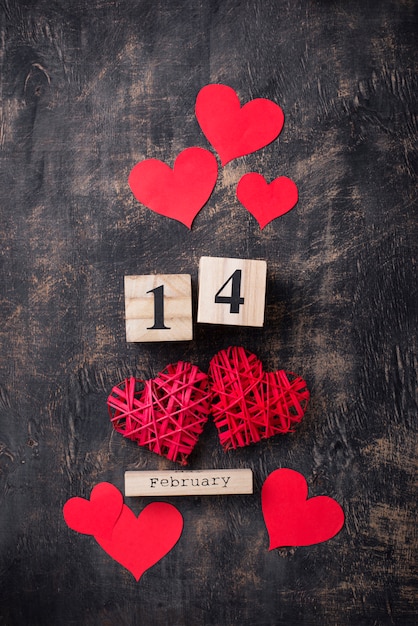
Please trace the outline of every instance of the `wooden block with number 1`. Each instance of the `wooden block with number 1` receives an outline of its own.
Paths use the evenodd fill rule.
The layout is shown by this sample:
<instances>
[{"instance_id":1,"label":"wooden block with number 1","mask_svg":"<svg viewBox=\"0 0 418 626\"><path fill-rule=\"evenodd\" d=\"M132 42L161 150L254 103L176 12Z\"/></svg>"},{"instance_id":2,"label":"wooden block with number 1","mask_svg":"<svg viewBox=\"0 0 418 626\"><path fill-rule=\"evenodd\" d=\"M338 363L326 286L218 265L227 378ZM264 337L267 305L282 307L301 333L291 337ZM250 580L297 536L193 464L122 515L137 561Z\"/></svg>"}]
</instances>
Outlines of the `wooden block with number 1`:
<instances>
[{"instance_id":1,"label":"wooden block with number 1","mask_svg":"<svg viewBox=\"0 0 418 626\"><path fill-rule=\"evenodd\" d=\"M215 324L262 327L264 323L265 300L267 265L264 260L210 257L200 258L199 273L198 322Z\"/></svg>"},{"instance_id":2,"label":"wooden block with number 1","mask_svg":"<svg viewBox=\"0 0 418 626\"><path fill-rule=\"evenodd\" d=\"M191 276L187 274L157 274L154 275L125 276L125 303L126 337L127 342L189 341L193 339Z\"/></svg>"}]
</instances>

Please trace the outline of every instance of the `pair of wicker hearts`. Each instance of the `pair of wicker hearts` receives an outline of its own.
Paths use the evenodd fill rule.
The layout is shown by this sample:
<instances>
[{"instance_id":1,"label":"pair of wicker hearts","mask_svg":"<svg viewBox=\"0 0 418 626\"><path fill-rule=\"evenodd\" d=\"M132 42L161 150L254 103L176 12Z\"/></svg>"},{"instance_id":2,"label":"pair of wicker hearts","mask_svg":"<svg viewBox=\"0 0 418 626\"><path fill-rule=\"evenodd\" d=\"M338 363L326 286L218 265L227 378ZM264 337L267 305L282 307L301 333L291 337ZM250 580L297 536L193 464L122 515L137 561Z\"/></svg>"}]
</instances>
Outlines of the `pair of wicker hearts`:
<instances>
[{"instance_id":1,"label":"pair of wicker hearts","mask_svg":"<svg viewBox=\"0 0 418 626\"><path fill-rule=\"evenodd\" d=\"M306 383L301 377L287 371L264 372L260 361L256 356L241 347L232 346L217 353L210 362L208 374L203 373L196 365L181 361L169 365L153 379L144 381L131 377L113 388L107 400L111 422L117 432L156 453L184 466L195 446L211 413L218 431L220 442L225 451L248 445L275 435L288 433L303 417L310 396Z\"/></svg>"},{"instance_id":2,"label":"pair of wicker hearts","mask_svg":"<svg viewBox=\"0 0 418 626\"><path fill-rule=\"evenodd\" d=\"M199 147L190 147L179 153L172 168L158 159L146 159L136 164L130 173L128 181L132 192L136 199L154 212L176 220L191 228L194 218L210 198L218 177L217 159L210 151ZM284 123L283 110L269 99L257 98L242 106L235 91L227 85L213 84L202 88L197 96L195 111L197 120L204 134L219 156L223 166L235 158L250 154L266 146L280 134ZM268 183L262 175L255 172L249 172L240 179L236 192L238 200L255 218L262 229L272 220L291 210L298 201L297 185L289 178L281 176Z\"/></svg>"}]
</instances>

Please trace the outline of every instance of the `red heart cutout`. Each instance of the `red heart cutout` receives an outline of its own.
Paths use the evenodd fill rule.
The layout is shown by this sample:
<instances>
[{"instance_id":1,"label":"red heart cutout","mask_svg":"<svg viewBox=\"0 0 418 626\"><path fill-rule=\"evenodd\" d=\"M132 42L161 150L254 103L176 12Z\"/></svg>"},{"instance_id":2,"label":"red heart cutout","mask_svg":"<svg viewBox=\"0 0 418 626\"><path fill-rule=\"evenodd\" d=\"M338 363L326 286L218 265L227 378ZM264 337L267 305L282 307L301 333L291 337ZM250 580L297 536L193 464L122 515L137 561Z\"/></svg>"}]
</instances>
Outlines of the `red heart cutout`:
<instances>
[{"instance_id":1,"label":"red heart cutout","mask_svg":"<svg viewBox=\"0 0 418 626\"><path fill-rule=\"evenodd\" d=\"M222 165L224 165L233 159L252 153L272 142L281 132L284 122L284 115L282 109L276 104L268 99L260 98L255 99L242 106L236 93L231 87L220 84L211 84L202 88L197 96L195 110L197 119L204 134L220 156Z\"/></svg>"},{"instance_id":2,"label":"red heart cutout","mask_svg":"<svg viewBox=\"0 0 418 626\"><path fill-rule=\"evenodd\" d=\"M336 535L341 529L344 523L344 512L340 505L333 499L327 496L319 496L308 499L308 486L303 475L291 469L284 468L273 471L267 478L262 487L262 510L270 541L269 550L281 547L290 546L307 546L327 541Z\"/></svg>"},{"instance_id":3,"label":"red heart cutout","mask_svg":"<svg viewBox=\"0 0 418 626\"><path fill-rule=\"evenodd\" d=\"M133 378L128 379L113 388L107 400L111 422L117 432L158 454L183 465L187 465L187 458L193 450L208 418L210 396L207 384L207 376L192 364L179 361L178 363L169 365L153 379L144 381Z\"/></svg>"},{"instance_id":4,"label":"red heart cutout","mask_svg":"<svg viewBox=\"0 0 418 626\"><path fill-rule=\"evenodd\" d=\"M80 533L92 535L97 537L110 538L114 527L122 511L123 503L122 493L114 486L105 482L103 482L94 487L90 496L90 501L80 497L76 497L72 498L65 503L63 510L64 518L68 526L72 529Z\"/></svg>"},{"instance_id":5,"label":"red heart cutout","mask_svg":"<svg viewBox=\"0 0 418 626\"><path fill-rule=\"evenodd\" d=\"M210 362L209 373L210 386L212 393L212 405L211 409L218 432L221 444L225 450L233 449L251 444L278 434L284 434L292 430L293 426L302 420L310 395L305 382L302 378L283 370L269 373L263 372L262 365L255 355L240 347L231 347L216 354Z\"/></svg>"},{"instance_id":6,"label":"red heart cutout","mask_svg":"<svg viewBox=\"0 0 418 626\"><path fill-rule=\"evenodd\" d=\"M100 546L115 560L132 573L137 582L144 572L164 557L174 546L182 534L183 524L183 517L176 507L170 504L162 502L155 502L146 506L137 518L128 506L123 505L122 513L117 522L110 539L94 537Z\"/></svg>"},{"instance_id":7,"label":"red heart cutout","mask_svg":"<svg viewBox=\"0 0 418 626\"><path fill-rule=\"evenodd\" d=\"M156 213L175 219L190 228L195 217L208 200L216 183L218 171L217 161L214 155L207 150L197 147L193 147L184 150L176 158L173 169L163 162L156 159L148 159L136 164L130 173L128 181L132 192L137 200Z\"/></svg>"},{"instance_id":8,"label":"red heart cutout","mask_svg":"<svg viewBox=\"0 0 418 626\"><path fill-rule=\"evenodd\" d=\"M296 204L298 200L298 190L296 184L290 179L284 176L276 178L269 185L264 177L257 173L248 173L241 178L238 184L236 194L238 199L243 205L255 218L262 229L272 220L290 211Z\"/></svg>"},{"instance_id":9,"label":"red heart cutout","mask_svg":"<svg viewBox=\"0 0 418 626\"><path fill-rule=\"evenodd\" d=\"M181 514L173 505L162 502L155 502L145 507L138 517L123 502L122 495L117 488L108 483L100 483L93 490L89 501L78 497L72 498L65 503L63 510L65 521L69 527L81 533L93 535L97 542L110 556L133 574L138 581L143 573L161 559L174 547L182 533L183 525L183 519ZM121 504L116 515L116 501ZM113 514L108 513L110 508Z\"/></svg>"}]
</instances>

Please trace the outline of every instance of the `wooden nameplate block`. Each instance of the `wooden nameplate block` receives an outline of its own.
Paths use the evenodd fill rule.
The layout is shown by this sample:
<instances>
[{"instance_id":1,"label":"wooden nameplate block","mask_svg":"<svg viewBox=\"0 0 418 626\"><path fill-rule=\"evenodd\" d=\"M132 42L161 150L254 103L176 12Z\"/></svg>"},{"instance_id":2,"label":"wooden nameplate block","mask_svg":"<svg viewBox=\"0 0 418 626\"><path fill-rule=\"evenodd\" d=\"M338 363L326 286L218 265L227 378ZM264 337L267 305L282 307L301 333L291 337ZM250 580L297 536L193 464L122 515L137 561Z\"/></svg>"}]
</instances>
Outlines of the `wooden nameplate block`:
<instances>
[{"instance_id":1,"label":"wooden nameplate block","mask_svg":"<svg viewBox=\"0 0 418 626\"><path fill-rule=\"evenodd\" d=\"M125 496L150 496L155 495L160 496L203 495L253 494L253 477L251 469L215 469L217 470L173 471L125 471Z\"/></svg>"}]
</instances>

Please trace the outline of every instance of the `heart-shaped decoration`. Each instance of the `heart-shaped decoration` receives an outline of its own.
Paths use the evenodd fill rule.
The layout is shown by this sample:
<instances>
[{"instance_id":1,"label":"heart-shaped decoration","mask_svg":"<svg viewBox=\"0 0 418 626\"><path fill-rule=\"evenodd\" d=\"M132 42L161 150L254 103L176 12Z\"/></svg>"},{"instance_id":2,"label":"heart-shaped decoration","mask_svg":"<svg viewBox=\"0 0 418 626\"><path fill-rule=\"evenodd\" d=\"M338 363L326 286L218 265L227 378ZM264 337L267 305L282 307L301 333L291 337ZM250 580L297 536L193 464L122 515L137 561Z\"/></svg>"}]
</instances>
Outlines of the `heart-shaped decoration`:
<instances>
[{"instance_id":1,"label":"heart-shaped decoration","mask_svg":"<svg viewBox=\"0 0 418 626\"><path fill-rule=\"evenodd\" d=\"M211 409L221 444L225 450L234 449L271 437L279 433L284 434L293 430L294 425L302 420L310 395L305 382L301 377L283 370L267 373L263 371L262 364L255 355L240 347L232 346L217 353L210 362L209 377L212 399Z\"/></svg>"},{"instance_id":2,"label":"heart-shaped decoration","mask_svg":"<svg viewBox=\"0 0 418 626\"><path fill-rule=\"evenodd\" d=\"M267 478L262 487L262 510L270 541L269 550L287 546L307 546L327 541L336 535L344 525L344 512L340 505L333 498L326 496L318 496L308 499L308 486L303 475L291 469L284 468L273 471Z\"/></svg>"},{"instance_id":3,"label":"heart-shaped decoration","mask_svg":"<svg viewBox=\"0 0 418 626\"><path fill-rule=\"evenodd\" d=\"M277 138L283 128L284 116L282 109L276 104L268 99L258 98L251 101L241 107L240 101L236 93L231 87L220 84L211 84L202 88L198 94L195 107L196 117L203 132L208 140L219 154L222 166L235 158L249 154L262 148Z\"/></svg>"},{"instance_id":4,"label":"heart-shaped decoration","mask_svg":"<svg viewBox=\"0 0 418 626\"><path fill-rule=\"evenodd\" d=\"M95 486L91 493L89 500L79 497L72 498L65 503L63 510L64 518L68 526L72 529L80 533L92 535L102 538L110 538L114 527L122 511L123 503L123 498L121 492L114 486L106 482L102 482Z\"/></svg>"},{"instance_id":5,"label":"heart-shaped decoration","mask_svg":"<svg viewBox=\"0 0 418 626\"><path fill-rule=\"evenodd\" d=\"M114 529L110 539L100 538L95 537L100 546L115 560L132 573L137 582L144 572L164 557L175 545L182 534L183 526L183 517L176 507L168 503L162 502L153 502L145 507L137 518L130 508L125 505Z\"/></svg>"},{"instance_id":6,"label":"heart-shaped decoration","mask_svg":"<svg viewBox=\"0 0 418 626\"><path fill-rule=\"evenodd\" d=\"M177 508L170 504L162 502L155 502L147 505L137 517L123 502L119 514L114 522L111 533L102 534L99 519L100 513L104 518L108 518L107 507L113 508L115 500L122 500L122 494L113 486L107 483L101 483L93 490L90 502L81 498L73 498L66 502L63 512L66 523L74 530L86 534L92 534L100 546L115 560L132 573L137 582L143 574L147 570L160 560L174 547L181 535L183 527L183 518ZM99 533L95 532L91 523L91 512L88 508L94 500L94 515ZM93 497L94 492L100 492L100 498ZM85 503L84 507L80 506L80 501Z\"/></svg>"},{"instance_id":7,"label":"heart-shaped decoration","mask_svg":"<svg viewBox=\"0 0 418 626\"><path fill-rule=\"evenodd\" d=\"M179 221L190 229L194 218L208 200L216 183L218 172L218 166L215 156L207 150L197 147L191 147L181 152L175 160L173 169L163 162L157 159L147 159L136 164L130 173L128 180L130 188L136 199L154 212Z\"/></svg>"},{"instance_id":8,"label":"heart-shaped decoration","mask_svg":"<svg viewBox=\"0 0 418 626\"><path fill-rule=\"evenodd\" d=\"M236 194L238 199L241 203L255 218L262 229L270 222L276 218L290 211L296 204L298 200L298 190L296 184L290 179L284 176L276 178L269 184L263 176L257 173L248 173L241 178L238 184Z\"/></svg>"},{"instance_id":9,"label":"heart-shaped decoration","mask_svg":"<svg viewBox=\"0 0 418 626\"><path fill-rule=\"evenodd\" d=\"M111 422L117 432L158 454L183 465L187 465L187 459L193 450L208 418L210 406L207 375L190 363L180 361L169 365L153 379L144 381L131 377L113 388L107 400Z\"/></svg>"}]
</instances>

